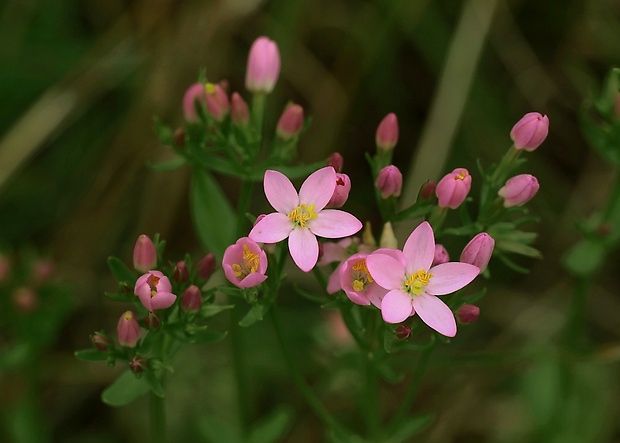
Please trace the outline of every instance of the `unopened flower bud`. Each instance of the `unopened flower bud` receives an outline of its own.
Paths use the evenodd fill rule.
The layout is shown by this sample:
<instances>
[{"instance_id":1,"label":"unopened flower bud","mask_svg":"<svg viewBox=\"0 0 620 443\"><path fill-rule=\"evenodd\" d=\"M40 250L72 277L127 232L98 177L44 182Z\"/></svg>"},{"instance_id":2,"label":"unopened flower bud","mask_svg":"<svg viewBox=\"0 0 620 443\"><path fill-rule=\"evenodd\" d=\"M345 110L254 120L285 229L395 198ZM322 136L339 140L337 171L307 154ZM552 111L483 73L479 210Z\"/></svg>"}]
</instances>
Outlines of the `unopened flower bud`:
<instances>
[{"instance_id":1,"label":"unopened flower bud","mask_svg":"<svg viewBox=\"0 0 620 443\"><path fill-rule=\"evenodd\" d=\"M175 266L173 270L173 280L177 282L185 282L188 280L189 276L189 271L185 262L186 261L179 261Z\"/></svg>"},{"instance_id":2,"label":"unopened flower bud","mask_svg":"<svg viewBox=\"0 0 620 443\"><path fill-rule=\"evenodd\" d=\"M343 166L343 158L341 154L337 152L334 152L329 158L326 163L327 166L332 166L336 172L340 172L342 170Z\"/></svg>"},{"instance_id":3,"label":"unopened flower bud","mask_svg":"<svg viewBox=\"0 0 620 443\"><path fill-rule=\"evenodd\" d=\"M376 134L376 146L381 151L388 151L393 149L398 141L399 133L398 121L396 116L394 113L390 113L382 120L377 129Z\"/></svg>"},{"instance_id":4,"label":"unopened flower bud","mask_svg":"<svg viewBox=\"0 0 620 443\"><path fill-rule=\"evenodd\" d=\"M200 310L202 303L201 291L198 287L194 285L190 285L184 292L181 299L181 305L184 310L188 312L196 312Z\"/></svg>"},{"instance_id":5,"label":"unopened flower bud","mask_svg":"<svg viewBox=\"0 0 620 443\"><path fill-rule=\"evenodd\" d=\"M218 84L207 83L205 86L206 96L206 104L209 112L215 120L222 121L230 109L230 106L228 98L222 86Z\"/></svg>"},{"instance_id":6,"label":"unopened flower bud","mask_svg":"<svg viewBox=\"0 0 620 443\"><path fill-rule=\"evenodd\" d=\"M142 373L147 366L148 366L148 362L140 356L136 356L130 361L129 366L130 369L133 373L138 374Z\"/></svg>"},{"instance_id":7,"label":"unopened flower bud","mask_svg":"<svg viewBox=\"0 0 620 443\"><path fill-rule=\"evenodd\" d=\"M403 178L401 173L397 167L393 165L389 165L380 170L375 183L375 187L380 190L382 198L385 199L392 197L398 197L401 192Z\"/></svg>"},{"instance_id":8,"label":"unopened flower bud","mask_svg":"<svg viewBox=\"0 0 620 443\"><path fill-rule=\"evenodd\" d=\"M395 332L396 337L400 340L406 340L411 337L412 333L412 330L410 326L404 325L400 325L396 327Z\"/></svg>"},{"instance_id":9,"label":"unopened flower bud","mask_svg":"<svg viewBox=\"0 0 620 443\"><path fill-rule=\"evenodd\" d=\"M184 128L178 128L174 131L173 136L173 140L175 145L179 148L183 148L185 145L186 132Z\"/></svg>"},{"instance_id":10,"label":"unopened flower bud","mask_svg":"<svg viewBox=\"0 0 620 443\"><path fill-rule=\"evenodd\" d=\"M510 136L514 143L514 147L517 149L523 149L527 151L533 151L545 140L548 134L549 120L547 116L544 116L537 112L531 112L526 114L515 124L510 133Z\"/></svg>"},{"instance_id":11,"label":"unopened flower bud","mask_svg":"<svg viewBox=\"0 0 620 443\"><path fill-rule=\"evenodd\" d=\"M348 175L341 173L336 173L336 185L332 196L326 206L328 207L337 208L343 206L346 201L347 201L351 187L351 183Z\"/></svg>"},{"instance_id":12,"label":"unopened flower bud","mask_svg":"<svg viewBox=\"0 0 620 443\"><path fill-rule=\"evenodd\" d=\"M430 181L426 181L421 187L419 193L419 197L423 200L427 200L431 199L434 195L436 186L434 182Z\"/></svg>"},{"instance_id":13,"label":"unopened flower bud","mask_svg":"<svg viewBox=\"0 0 620 443\"><path fill-rule=\"evenodd\" d=\"M39 304L39 298L37 294L33 288L23 286L17 288L13 291L12 298L13 304L18 311L25 313L29 313L34 311L38 308Z\"/></svg>"},{"instance_id":14,"label":"unopened flower bud","mask_svg":"<svg viewBox=\"0 0 620 443\"><path fill-rule=\"evenodd\" d=\"M199 260L196 264L195 269L196 269L198 278L204 281L206 281L210 278L214 271L216 263L215 256L213 253L209 253Z\"/></svg>"},{"instance_id":15,"label":"unopened flower bud","mask_svg":"<svg viewBox=\"0 0 620 443\"><path fill-rule=\"evenodd\" d=\"M529 174L522 174L510 178L498 192L498 196L502 197L504 200L503 206L507 208L515 206L521 206L530 201L536 194L539 189L539 184L537 178Z\"/></svg>"},{"instance_id":16,"label":"unopened flower bud","mask_svg":"<svg viewBox=\"0 0 620 443\"><path fill-rule=\"evenodd\" d=\"M231 98L231 109L232 119L233 123L239 126L244 126L248 124L249 120L249 114L248 107L241 95L234 91Z\"/></svg>"},{"instance_id":17,"label":"unopened flower bud","mask_svg":"<svg viewBox=\"0 0 620 443\"><path fill-rule=\"evenodd\" d=\"M439 182L436 187L435 192L438 199L438 206L442 208L447 208L456 209L461 205L467 196L470 190L472 180L467 169L463 168L456 168L450 173L444 176Z\"/></svg>"},{"instance_id":18,"label":"unopened flower bud","mask_svg":"<svg viewBox=\"0 0 620 443\"><path fill-rule=\"evenodd\" d=\"M459 323L464 324L470 324L475 322L479 318L480 312L480 308L472 304L466 304L457 309L456 317Z\"/></svg>"},{"instance_id":19,"label":"unopened flower bud","mask_svg":"<svg viewBox=\"0 0 620 443\"><path fill-rule=\"evenodd\" d=\"M140 327L132 311L127 311L120 316L117 327L118 341L121 346L135 347L140 335Z\"/></svg>"},{"instance_id":20,"label":"unopened flower bud","mask_svg":"<svg viewBox=\"0 0 620 443\"><path fill-rule=\"evenodd\" d=\"M205 106L206 102L206 93L204 85L197 83L193 83L186 91L183 98L183 110L185 118L188 122L197 122L199 119L196 109Z\"/></svg>"},{"instance_id":21,"label":"unopened flower bud","mask_svg":"<svg viewBox=\"0 0 620 443\"><path fill-rule=\"evenodd\" d=\"M295 104L291 104L286 107L278 122L276 130L278 137L285 141L287 141L299 134L303 126L304 120L304 112L302 106Z\"/></svg>"},{"instance_id":22,"label":"unopened flower bud","mask_svg":"<svg viewBox=\"0 0 620 443\"><path fill-rule=\"evenodd\" d=\"M147 328L153 330L151 329L155 329L159 328L160 324L160 320L158 315L151 311L147 315L144 319L144 323Z\"/></svg>"},{"instance_id":23,"label":"unopened flower bud","mask_svg":"<svg viewBox=\"0 0 620 443\"><path fill-rule=\"evenodd\" d=\"M141 272L146 272L156 267L157 263L157 254L154 243L152 241L147 235L142 234L138 238L134 247L133 256L133 264L135 269Z\"/></svg>"},{"instance_id":24,"label":"unopened flower bud","mask_svg":"<svg viewBox=\"0 0 620 443\"><path fill-rule=\"evenodd\" d=\"M490 260L493 253L495 241L490 235L484 232L478 234L466 245L461 254L459 262L471 264L479 268L481 273L485 270Z\"/></svg>"},{"instance_id":25,"label":"unopened flower bud","mask_svg":"<svg viewBox=\"0 0 620 443\"><path fill-rule=\"evenodd\" d=\"M432 264L431 266L435 266L441 264L449 262L449 256L448 252L444 246L440 244L436 244L435 247L435 252Z\"/></svg>"},{"instance_id":26,"label":"unopened flower bud","mask_svg":"<svg viewBox=\"0 0 620 443\"><path fill-rule=\"evenodd\" d=\"M278 78L280 70L280 56L277 44L266 37L259 37L254 42L251 47L248 58L246 77L246 87L250 92L257 93L269 93L273 90Z\"/></svg>"},{"instance_id":27,"label":"unopened flower bud","mask_svg":"<svg viewBox=\"0 0 620 443\"><path fill-rule=\"evenodd\" d=\"M398 249L398 242L390 222L386 222L383 227L382 234L381 232L380 240L379 244L381 248L385 248Z\"/></svg>"},{"instance_id":28,"label":"unopened flower bud","mask_svg":"<svg viewBox=\"0 0 620 443\"><path fill-rule=\"evenodd\" d=\"M96 348L100 351L107 351L112 344L111 339L101 332L96 332L91 335L91 341Z\"/></svg>"}]
</instances>

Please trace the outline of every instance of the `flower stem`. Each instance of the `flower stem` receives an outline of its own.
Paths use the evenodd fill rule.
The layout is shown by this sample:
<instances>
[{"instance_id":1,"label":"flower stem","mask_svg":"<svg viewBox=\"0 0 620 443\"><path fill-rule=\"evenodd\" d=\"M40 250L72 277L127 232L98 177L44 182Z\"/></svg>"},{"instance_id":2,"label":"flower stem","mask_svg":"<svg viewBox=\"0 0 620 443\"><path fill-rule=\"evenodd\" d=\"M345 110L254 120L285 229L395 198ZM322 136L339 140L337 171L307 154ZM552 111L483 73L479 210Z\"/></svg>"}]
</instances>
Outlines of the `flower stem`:
<instances>
[{"instance_id":1,"label":"flower stem","mask_svg":"<svg viewBox=\"0 0 620 443\"><path fill-rule=\"evenodd\" d=\"M266 99L266 95L263 93L255 93L252 99L251 114L251 118L260 141L262 140L264 112Z\"/></svg>"},{"instance_id":2,"label":"flower stem","mask_svg":"<svg viewBox=\"0 0 620 443\"><path fill-rule=\"evenodd\" d=\"M165 398L160 397L151 391L150 396L149 410L150 408L150 424L152 436L152 443L165 443L166 439L166 427L165 404Z\"/></svg>"},{"instance_id":3,"label":"flower stem","mask_svg":"<svg viewBox=\"0 0 620 443\"><path fill-rule=\"evenodd\" d=\"M378 316L376 312L372 312L368 317L367 322L367 339L368 349L360 348L365 376L365 397L364 401L365 411L365 419L368 429L368 440L372 442L380 442L381 428L380 409L378 391L379 388L375 363L375 357L374 350L376 347L376 329Z\"/></svg>"}]
</instances>

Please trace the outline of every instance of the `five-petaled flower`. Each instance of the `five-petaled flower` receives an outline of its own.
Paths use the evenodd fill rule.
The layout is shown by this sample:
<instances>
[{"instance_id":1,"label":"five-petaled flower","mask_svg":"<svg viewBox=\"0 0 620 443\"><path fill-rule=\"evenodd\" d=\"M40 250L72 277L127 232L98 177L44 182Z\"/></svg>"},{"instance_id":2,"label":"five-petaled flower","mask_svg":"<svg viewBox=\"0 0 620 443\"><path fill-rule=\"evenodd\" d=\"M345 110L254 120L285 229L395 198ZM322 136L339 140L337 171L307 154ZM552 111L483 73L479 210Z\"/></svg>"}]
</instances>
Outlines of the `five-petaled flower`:
<instances>
[{"instance_id":1,"label":"five-petaled flower","mask_svg":"<svg viewBox=\"0 0 620 443\"><path fill-rule=\"evenodd\" d=\"M150 311L157 309L165 309L173 305L176 299L176 295L172 293L172 287L168 278L161 271L150 271L138 278L135 285L134 292L139 298L144 307Z\"/></svg>"},{"instance_id":2,"label":"five-petaled flower","mask_svg":"<svg viewBox=\"0 0 620 443\"><path fill-rule=\"evenodd\" d=\"M366 258L366 264L376 283L389 291L383 298L381 305L383 319L388 323L400 323L416 313L429 327L450 338L456 335L456 321L450 308L436 296L452 293L466 286L478 275L479 271L477 267L466 263L450 262L431 267L435 252L435 244L433 230L428 222L423 222L410 235L402 251L395 250L396 254L388 255L378 250Z\"/></svg>"},{"instance_id":3,"label":"five-petaled flower","mask_svg":"<svg viewBox=\"0 0 620 443\"><path fill-rule=\"evenodd\" d=\"M251 230L249 237L257 242L276 243L288 238L289 251L295 263L304 273L310 271L317 263L319 251L317 236L329 238L340 238L356 234L362 227L362 223L354 216L341 210L324 209L333 195L336 184L336 173L332 166L328 166L314 172L303 183L298 194L290 180L282 173L272 170L266 170L264 178L264 189L267 199L277 212L266 215Z\"/></svg>"},{"instance_id":4,"label":"five-petaled flower","mask_svg":"<svg viewBox=\"0 0 620 443\"><path fill-rule=\"evenodd\" d=\"M268 264L266 254L255 241L247 237L244 237L237 240L235 244L230 246L225 250L222 262L222 267L227 279L236 286L240 288L248 288L256 286L266 280L267 276L265 275Z\"/></svg>"}]
</instances>

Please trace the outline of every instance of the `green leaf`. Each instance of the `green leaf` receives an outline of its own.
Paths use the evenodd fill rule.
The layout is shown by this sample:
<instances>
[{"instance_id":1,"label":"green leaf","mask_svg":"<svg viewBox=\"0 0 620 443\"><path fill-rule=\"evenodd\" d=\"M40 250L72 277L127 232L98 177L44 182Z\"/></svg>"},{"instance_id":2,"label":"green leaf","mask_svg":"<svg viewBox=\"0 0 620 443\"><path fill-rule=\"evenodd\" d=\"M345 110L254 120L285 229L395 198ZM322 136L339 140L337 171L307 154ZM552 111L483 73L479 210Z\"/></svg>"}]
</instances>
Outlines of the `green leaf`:
<instances>
[{"instance_id":1,"label":"green leaf","mask_svg":"<svg viewBox=\"0 0 620 443\"><path fill-rule=\"evenodd\" d=\"M75 357L81 360L88 361L100 361L107 360L108 356L106 352L95 349L85 349L83 350L79 350L74 353Z\"/></svg>"},{"instance_id":2,"label":"green leaf","mask_svg":"<svg viewBox=\"0 0 620 443\"><path fill-rule=\"evenodd\" d=\"M299 285L295 284L294 285L294 290L300 295L307 299L317 303L324 304L329 302L334 298L329 298L323 295L318 295L305 290L299 287Z\"/></svg>"},{"instance_id":3,"label":"green leaf","mask_svg":"<svg viewBox=\"0 0 620 443\"><path fill-rule=\"evenodd\" d=\"M155 117L153 122L155 131L159 139L164 145L168 146L172 145L173 141L173 132L172 128L164 124L156 117Z\"/></svg>"},{"instance_id":4,"label":"green leaf","mask_svg":"<svg viewBox=\"0 0 620 443\"><path fill-rule=\"evenodd\" d=\"M144 395L151 389L148 383L142 378L137 378L130 370L126 370L110 385L101 393L102 401L110 406L116 407L123 406Z\"/></svg>"},{"instance_id":5,"label":"green leaf","mask_svg":"<svg viewBox=\"0 0 620 443\"><path fill-rule=\"evenodd\" d=\"M109 256L107 262L109 267L114 277L119 284L125 283L132 284L136 281L136 277L133 271L128 267L118 258L114 256Z\"/></svg>"},{"instance_id":6,"label":"green leaf","mask_svg":"<svg viewBox=\"0 0 620 443\"><path fill-rule=\"evenodd\" d=\"M425 429L433 421L434 415L431 413L425 413L414 416L405 422L399 425L390 436L388 443L403 443L411 441L411 437L415 436Z\"/></svg>"},{"instance_id":7,"label":"green leaf","mask_svg":"<svg viewBox=\"0 0 620 443\"><path fill-rule=\"evenodd\" d=\"M273 443L281 441L291 427L293 415L291 411L285 408L279 408L263 420L262 420L252 429L247 443Z\"/></svg>"},{"instance_id":8,"label":"green leaf","mask_svg":"<svg viewBox=\"0 0 620 443\"><path fill-rule=\"evenodd\" d=\"M130 302L135 299L135 295L130 294L126 293L119 293L105 292L104 295L108 298L114 301L125 302Z\"/></svg>"},{"instance_id":9,"label":"green leaf","mask_svg":"<svg viewBox=\"0 0 620 443\"><path fill-rule=\"evenodd\" d=\"M603 244L589 240L584 240L574 246L563 259L565 267L574 275L581 276L587 276L592 274L603 264L606 253L606 250Z\"/></svg>"},{"instance_id":10,"label":"green leaf","mask_svg":"<svg viewBox=\"0 0 620 443\"><path fill-rule=\"evenodd\" d=\"M216 331L209 329L204 329L198 331L187 334L190 342L192 343L211 344L216 343L223 340L227 336L227 332Z\"/></svg>"},{"instance_id":11,"label":"green leaf","mask_svg":"<svg viewBox=\"0 0 620 443\"><path fill-rule=\"evenodd\" d=\"M154 163L148 162L147 165L149 168L155 171L160 172L168 171L176 169L181 166L187 163L187 159L181 156L177 156L177 157L169 161L158 163Z\"/></svg>"},{"instance_id":12,"label":"green leaf","mask_svg":"<svg viewBox=\"0 0 620 443\"><path fill-rule=\"evenodd\" d=\"M142 377L149 387L152 392L156 395L161 398L165 398L165 391L163 387L160 379L156 375L155 371L146 369L143 373Z\"/></svg>"},{"instance_id":13,"label":"green leaf","mask_svg":"<svg viewBox=\"0 0 620 443\"><path fill-rule=\"evenodd\" d=\"M246 315L243 317L239 323L240 326L245 327L251 326L253 324L258 321L262 321L265 313L267 312L268 308L267 306L259 304L255 304L257 305L253 305Z\"/></svg>"},{"instance_id":14,"label":"green leaf","mask_svg":"<svg viewBox=\"0 0 620 443\"><path fill-rule=\"evenodd\" d=\"M243 441L239 428L231 426L211 416L202 416L198 424L198 429L204 440L209 443L242 443Z\"/></svg>"},{"instance_id":15,"label":"green leaf","mask_svg":"<svg viewBox=\"0 0 620 443\"><path fill-rule=\"evenodd\" d=\"M201 307L200 312L200 316L203 318L210 318L226 310L228 310L234 307L234 305L222 305L210 304L206 304Z\"/></svg>"},{"instance_id":16,"label":"green leaf","mask_svg":"<svg viewBox=\"0 0 620 443\"><path fill-rule=\"evenodd\" d=\"M225 249L234 242L236 222L237 218L229 202L218 184L210 174L198 169L194 169L191 188L191 199L192 213L196 230L199 238L206 249L221 257Z\"/></svg>"}]
</instances>

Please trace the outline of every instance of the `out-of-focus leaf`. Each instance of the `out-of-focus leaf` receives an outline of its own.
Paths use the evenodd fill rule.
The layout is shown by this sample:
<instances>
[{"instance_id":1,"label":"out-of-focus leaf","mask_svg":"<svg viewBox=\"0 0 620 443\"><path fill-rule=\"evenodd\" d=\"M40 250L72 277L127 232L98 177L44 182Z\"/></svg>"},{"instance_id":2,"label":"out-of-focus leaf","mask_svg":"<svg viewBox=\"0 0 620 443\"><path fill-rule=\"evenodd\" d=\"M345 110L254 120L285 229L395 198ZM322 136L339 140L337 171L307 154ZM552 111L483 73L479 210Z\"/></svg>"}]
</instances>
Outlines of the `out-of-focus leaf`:
<instances>
[{"instance_id":1,"label":"out-of-focus leaf","mask_svg":"<svg viewBox=\"0 0 620 443\"><path fill-rule=\"evenodd\" d=\"M114 407L123 406L144 395L150 391L151 389L148 383L142 378L137 378L130 370L126 370L110 385L101 393L102 401L107 404Z\"/></svg>"},{"instance_id":2,"label":"out-of-focus leaf","mask_svg":"<svg viewBox=\"0 0 620 443\"><path fill-rule=\"evenodd\" d=\"M244 443L239 429L223 423L219 420L210 416L202 416L197 424L198 430L206 442L211 443Z\"/></svg>"},{"instance_id":3,"label":"out-of-focus leaf","mask_svg":"<svg viewBox=\"0 0 620 443\"><path fill-rule=\"evenodd\" d=\"M248 443L274 443L280 441L285 435L291 427L293 415L291 411L285 408L280 408L275 411L266 418L258 423L251 431L248 439Z\"/></svg>"},{"instance_id":4,"label":"out-of-focus leaf","mask_svg":"<svg viewBox=\"0 0 620 443\"><path fill-rule=\"evenodd\" d=\"M393 431L389 437L388 443L405 443L411 441L412 437L418 434L426 428L433 421L434 415L431 413L423 413L410 418L401 424Z\"/></svg>"},{"instance_id":5,"label":"out-of-focus leaf","mask_svg":"<svg viewBox=\"0 0 620 443\"><path fill-rule=\"evenodd\" d=\"M161 172L173 170L187 163L187 158L179 156L169 161L158 163L147 163L147 166L154 171Z\"/></svg>"},{"instance_id":6,"label":"out-of-focus leaf","mask_svg":"<svg viewBox=\"0 0 620 443\"><path fill-rule=\"evenodd\" d=\"M105 292L104 295L111 300L115 301L126 302L130 302L135 299L135 295L131 294L123 293L117 293Z\"/></svg>"},{"instance_id":7,"label":"out-of-focus leaf","mask_svg":"<svg viewBox=\"0 0 620 443\"><path fill-rule=\"evenodd\" d=\"M206 304L201 307L200 312L200 316L204 318L210 318L226 310L228 310L234 307L234 305L222 305L210 304Z\"/></svg>"},{"instance_id":8,"label":"out-of-focus leaf","mask_svg":"<svg viewBox=\"0 0 620 443\"><path fill-rule=\"evenodd\" d=\"M153 370L145 370L142 375L142 379L146 382L152 392L156 395L161 398L165 398L165 391L162 385L161 381Z\"/></svg>"},{"instance_id":9,"label":"out-of-focus leaf","mask_svg":"<svg viewBox=\"0 0 620 443\"><path fill-rule=\"evenodd\" d=\"M133 271L127 266L118 258L114 256L109 256L107 262L109 267L114 277L119 284L125 283L131 285L136 281L136 277Z\"/></svg>"},{"instance_id":10,"label":"out-of-focus leaf","mask_svg":"<svg viewBox=\"0 0 620 443\"><path fill-rule=\"evenodd\" d=\"M571 273L578 276L585 276L593 274L603 263L606 252L605 248L601 243L585 239L573 247L564 258L564 264Z\"/></svg>"},{"instance_id":11,"label":"out-of-focus leaf","mask_svg":"<svg viewBox=\"0 0 620 443\"><path fill-rule=\"evenodd\" d=\"M97 349L86 349L80 350L74 352L75 357L81 360L88 361L100 361L107 360L108 354Z\"/></svg>"},{"instance_id":12,"label":"out-of-focus leaf","mask_svg":"<svg viewBox=\"0 0 620 443\"><path fill-rule=\"evenodd\" d=\"M251 326L253 324L258 321L262 321L269 307L259 304L255 304L257 305L253 305L246 315L243 317L239 323L240 326L245 327Z\"/></svg>"}]
</instances>

